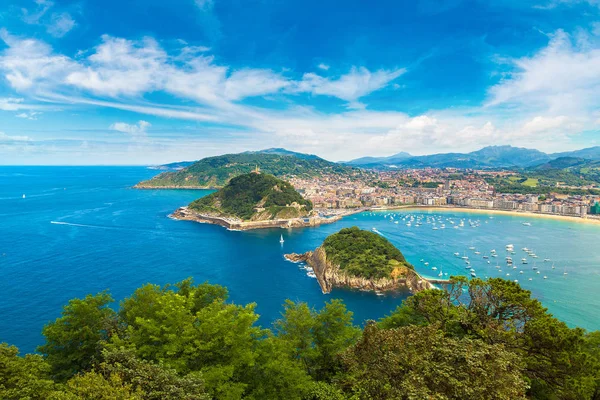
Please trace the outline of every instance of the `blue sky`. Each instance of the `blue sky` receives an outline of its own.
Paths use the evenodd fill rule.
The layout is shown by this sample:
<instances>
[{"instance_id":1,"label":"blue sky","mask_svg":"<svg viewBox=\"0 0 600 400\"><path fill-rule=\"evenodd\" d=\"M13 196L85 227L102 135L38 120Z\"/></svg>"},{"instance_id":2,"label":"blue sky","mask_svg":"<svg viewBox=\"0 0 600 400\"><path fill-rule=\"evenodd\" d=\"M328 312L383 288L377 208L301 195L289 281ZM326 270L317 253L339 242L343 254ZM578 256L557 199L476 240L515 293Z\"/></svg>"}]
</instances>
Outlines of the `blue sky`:
<instances>
[{"instance_id":1,"label":"blue sky","mask_svg":"<svg viewBox=\"0 0 600 400\"><path fill-rule=\"evenodd\" d=\"M0 164L149 164L196 159L221 153L277 147L316 154L335 161L370 155L390 155L404 150L416 155L452 151L471 151L487 145L504 144L536 148L550 152L600 145L600 0L498 1L471 0L380 1L186 0L102 0L4 0L0 8Z\"/></svg>"}]
</instances>

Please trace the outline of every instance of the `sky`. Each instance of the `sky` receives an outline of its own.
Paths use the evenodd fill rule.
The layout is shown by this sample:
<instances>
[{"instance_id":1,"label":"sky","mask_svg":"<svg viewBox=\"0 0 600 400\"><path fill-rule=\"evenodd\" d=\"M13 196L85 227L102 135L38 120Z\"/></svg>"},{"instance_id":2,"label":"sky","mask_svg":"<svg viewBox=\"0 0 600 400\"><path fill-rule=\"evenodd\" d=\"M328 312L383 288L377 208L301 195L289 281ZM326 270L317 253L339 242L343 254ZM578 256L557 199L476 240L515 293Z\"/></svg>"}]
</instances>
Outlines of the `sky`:
<instances>
[{"instance_id":1,"label":"sky","mask_svg":"<svg viewBox=\"0 0 600 400\"><path fill-rule=\"evenodd\" d=\"M0 5L0 165L146 165L197 159L212 155L276 147L318 155L335 162L365 156L385 156L404 151L417 155L445 152L468 152L490 145L511 145L555 152L600 145L600 0L378 0L318 0L3 0Z\"/></svg>"}]
</instances>

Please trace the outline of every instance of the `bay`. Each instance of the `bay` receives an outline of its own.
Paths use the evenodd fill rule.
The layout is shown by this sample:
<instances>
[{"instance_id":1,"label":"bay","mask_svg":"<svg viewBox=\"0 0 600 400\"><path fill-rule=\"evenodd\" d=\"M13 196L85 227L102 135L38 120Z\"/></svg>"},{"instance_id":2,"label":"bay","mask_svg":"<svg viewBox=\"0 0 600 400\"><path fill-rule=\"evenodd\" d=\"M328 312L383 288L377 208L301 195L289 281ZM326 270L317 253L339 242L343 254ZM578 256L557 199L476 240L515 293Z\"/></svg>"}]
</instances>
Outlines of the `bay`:
<instances>
[{"instance_id":1,"label":"bay","mask_svg":"<svg viewBox=\"0 0 600 400\"><path fill-rule=\"evenodd\" d=\"M41 330L44 324L59 316L62 307L69 299L107 290L120 301L144 283L167 284L191 277L197 282L207 281L228 287L231 301L242 304L255 303L262 327L279 317L285 299L304 301L318 308L332 298L341 298L353 312L357 323L382 317L398 306L408 294L404 293L382 296L369 293L339 289L326 296L322 294L315 279L309 277L301 265L286 262L282 254L314 249L330 234L342 228L355 225L365 229L375 228L401 250L421 274L434 277L441 271L450 275L469 274L464 262L452 253L467 254L479 277L498 276L517 280L557 316L572 326L600 330L600 253L596 250L600 226L546 219L533 219L519 216L407 210L366 213L350 216L330 225L292 230L275 229L240 232L230 231L218 226L171 220L168 216L174 209L210 192L187 190L134 190L134 184L158 173L143 167L0 167L0 341L16 345L24 352L32 352L42 341ZM494 248L503 263L507 243L514 244L516 270L495 267L495 259L483 259ZM535 261L540 274L532 269L532 264L519 265L523 247L533 248L539 257ZM454 230L450 220L459 223L462 218L466 226ZM411 218L423 221L421 226L405 225ZM445 229L434 229L428 218L439 227L444 223ZM282 246L278 241L282 233L286 242ZM477 255L468 247L474 247L482 253ZM469 219L477 226L471 229Z\"/></svg>"}]
</instances>

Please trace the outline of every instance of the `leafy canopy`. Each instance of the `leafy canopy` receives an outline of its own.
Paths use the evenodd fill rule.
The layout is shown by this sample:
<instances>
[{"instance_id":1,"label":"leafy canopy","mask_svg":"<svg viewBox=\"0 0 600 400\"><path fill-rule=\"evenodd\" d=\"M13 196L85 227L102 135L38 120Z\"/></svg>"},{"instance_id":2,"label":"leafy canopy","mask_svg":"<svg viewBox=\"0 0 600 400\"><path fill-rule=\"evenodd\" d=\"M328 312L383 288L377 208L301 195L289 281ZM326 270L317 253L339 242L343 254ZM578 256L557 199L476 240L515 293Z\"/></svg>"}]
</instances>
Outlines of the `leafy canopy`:
<instances>
[{"instance_id":1,"label":"leafy canopy","mask_svg":"<svg viewBox=\"0 0 600 400\"><path fill-rule=\"evenodd\" d=\"M328 260L334 264L339 265L340 269L351 275L363 277L368 279L375 278L389 278L396 269L400 271L406 268L413 268L405 259L401 252L382 236L372 232L362 230L357 227L343 228L338 233L328 236L323 244Z\"/></svg>"},{"instance_id":2,"label":"leafy canopy","mask_svg":"<svg viewBox=\"0 0 600 400\"><path fill-rule=\"evenodd\" d=\"M287 211L298 211L291 216L296 217L304 215L313 208L310 201L305 199L294 189L292 185L271 175L250 173L232 179L225 187L216 192L192 202L189 207L194 210L201 212L209 212L233 216L246 220L250 219L257 214L256 208L263 208L270 211L269 218L274 218L285 209L292 209ZM303 209L298 210L290 206L295 203Z\"/></svg>"}]
</instances>

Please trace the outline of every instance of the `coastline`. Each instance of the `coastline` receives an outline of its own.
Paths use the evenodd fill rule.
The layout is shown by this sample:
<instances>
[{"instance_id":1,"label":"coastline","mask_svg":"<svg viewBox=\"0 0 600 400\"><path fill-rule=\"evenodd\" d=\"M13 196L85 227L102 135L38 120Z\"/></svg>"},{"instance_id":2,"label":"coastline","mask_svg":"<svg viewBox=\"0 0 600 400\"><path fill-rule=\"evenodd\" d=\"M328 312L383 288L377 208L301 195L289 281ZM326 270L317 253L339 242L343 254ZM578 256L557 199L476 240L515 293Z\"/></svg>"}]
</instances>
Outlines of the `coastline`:
<instances>
[{"instance_id":1,"label":"coastline","mask_svg":"<svg viewBox=\"0 0 600 400\"><path fill-rule=\"evenodd\" d=\"M165 189L172 190L217 190L221 187L212 187L190 186L174 186L176 185L168 186L157 186L143 185L137 184L133 186L133 189L152 190L161 190Z\"/></svg>"},{"instance_id":2,"label":"coastline","mask_svg":"<svg viewBox=\"0 0 600 400\"><path fill-rule=\"evenodd\" d=\"M258 221L246 221L224 217L201 214L191 210L187 207L181 207L168 216L177 220L182 220L219 225L229 230L246 230L272 228L288 228L309 227L333 223L338 221L345 216L351 215L362 211L350 211L346 213L340 214L325 218L323 217L304 217L288 219L282 219Z\"/></svg>"},{"instance_id":3,"label":"coastline","mask_svg":"<svg viewBox=\"0 0 600 400\"><path fill-rule=\"evenodd\" d=\"M555 214L537 213L525 211L497 210L499 209L487 209L463 207L443 206L431 206L407 205L406 206L384 207L373 207L364 211L388 211L406 209L415 209L427 211L434 211L459 212L481 214L489 214L506 215L524 217L553 219L558 220L591 224L600 224L600 219L592 218L584 218L576 216L560 215Z\"/></svg>"}]
</instances>

